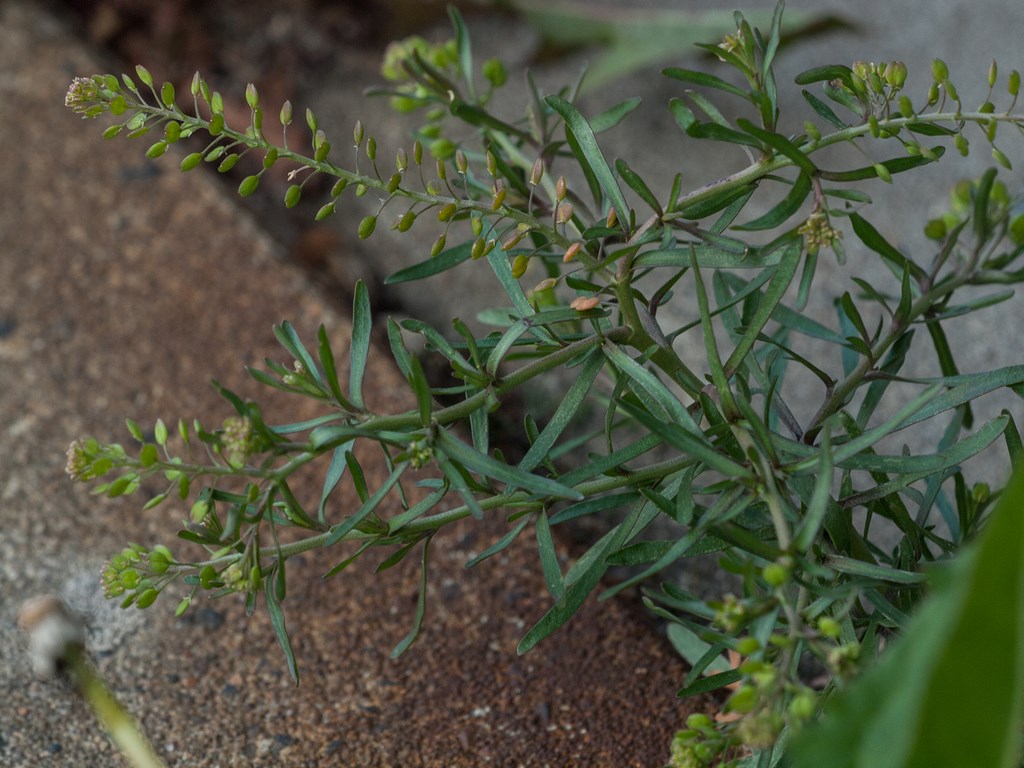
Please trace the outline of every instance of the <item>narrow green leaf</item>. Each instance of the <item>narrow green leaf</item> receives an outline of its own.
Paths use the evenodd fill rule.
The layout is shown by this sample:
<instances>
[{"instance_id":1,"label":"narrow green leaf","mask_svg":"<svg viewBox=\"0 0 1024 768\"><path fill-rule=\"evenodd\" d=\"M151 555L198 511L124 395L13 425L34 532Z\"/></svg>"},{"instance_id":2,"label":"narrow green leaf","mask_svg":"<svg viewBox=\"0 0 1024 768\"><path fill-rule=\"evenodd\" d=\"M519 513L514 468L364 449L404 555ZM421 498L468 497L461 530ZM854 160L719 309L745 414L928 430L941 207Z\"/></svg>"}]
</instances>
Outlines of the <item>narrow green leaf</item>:
<instances>
[{"instance_id":1,"label":"narrow green leaf","mask_svg":"<svg viewBox=\"0 0 1024 768\"><path fill-rule=\"evenodd\" d=\"M617 126L623 119L637 108L641 102L641 98L635 97L619 103L591 119L590 122L591 127L595 134L603 132Z\"/></svg>"},{"instance_id":2,"label":"narrow green leaf","mask_svg":"<svg viewBox=\"0 0 1024 768\"><path fill-rule=\"evenodd\" d=\"M922 268L906 257L887 241L866 219L855 213L851 213L850 218L855 234L865 245L880 256L888 264L895 275L900 276L906 268L909 272L916 279L924 278L926 274Z\"/></svg>"},{"instance_id":3,"label":"narrow green leaf","mask_svg":"<svg viewBox=\"0 0 1024 768\"><path fill-rule=\"evenodd\" d=\"M362 391L362 383L366 367L370 344L372 320L369 296L365 284L361 280L356 283L353 302L352 325L352 338L350 350L350 401L361 411L364 407Z\"/></svg>"},{"instance_id":4,"label":"narrow green leaf","mask_svg":"<svg viewBox=\"0 0 1024 768\"><path fill-rule=\"evenodd\" d=\"M334 355L330 343L326 328L322 323L318 330L318 355L328 387L338 404L346 410L353 411L357 409L343 395L337 373Z\"/></svg>"},{"instance_id":5,"label":"narrow green leaf","mask_svg":"<svg viewBox=\"0 0 1024 768\"><path fill-rule=\"evenodd\" d=\"M278 326L274 326L273 331L275 336L281 345L298 361L302 364L305 369L318 383L323 384L320 372L313 359L299 338L293 326L288 321L284 321Z\"/></svg>"},{"instance_id":6,"label":"narrow green leaf","mask_svg":"<svg viewBox=\"0 0 1024 768\"><path fill-rule=\"evenodd\" d=\"M369 516L380 504L392 489L409 466L408 461L397 464L383 484L368 498L363 503L355 512L344 521L331 527L330 532L323 545L325 547L333 546Z\"/></svg>"},{"instance_id":7,"label":"narrow green leaf","mask_svg":"<svg viewBox=\"0 0 1024 768\"><path fill-rule=\"evenodd\" d=\"M347 466L345 454L350 453L356 442L354 438L333 450L331 461L325 476L318 507L317 518L320 523L325 523L325 508L328 499L340 481Z\"/></svg>"},{"instance_id":8,"label":"narrow green leaf","mask_svg":"<svg viewBox=\"0 0 1024 768\"><path fill-rule=\"evenodd\" d=\"M817 82L833 80L837 79L842 81L848 86L852 85L852 69L844 65L827 65L813 68L803 71L795 77L795 82L799 85L807 85Z\"/></svg>"},{"instance_id":9,"label":"narrow green leaf","mask_svg":"<svg viewBox=\"0 0 1024 768\"><path fill-rule=\"evenodd\" d=\"M526 491L540 495L566 499L583 499L582 495L577 491L549 478L539 476L512 466L486 455L479 453L453 436L446 429L437 429L437 444L446 455L472 471L504 483L511 488L520 488Z\"/></svg>"},{"instance_id":10,"label":"narrow green leaf","mask_svg":"<svg viewBox=\"0 0 1024 768\"><path fill-rule=\"evenodd\" d=\"M416 397L421 425L425 427L430 427L433 401L428 383L425 374L417 357L409 357L410 370L409 383Z\"/></svg>"},{"instance_id":11,"label":"narrow green leaf","mask_svg":"<svg viewBox=\"0 0 1024 768\"><path fill-rule=\"evenodd\" d=\"M783 135L770 131L766 131L745 118L738 118L736 124L741 130L757 138L779 153L787 157L808 176L816 176L818 168L802 150Z\"/></svg>"},{"instance_id":12,"label":"narrow green leaf","mask_svg":"<svg viewBox=\"0 0 1024 768\"><path fill-rule=\"evenodd\" d=\"M724 366L725 374L731 377L737 370L752 348L761 331L774 314L782 299L792 282L799 264L802 247L800 241L792 240L780 249L780 261L762 297L752 318L748 321L746 329Z\"/></svg>"},{"instance_id":13,"label":"narrow green leaf","mask_svg":"<svg viewBox=\"0 0 1024 768\"><path fill-rule=\"evenodd\" d=\"M736 669L724 672L699 679L693 683L680 689L676 694L678 698L685 698L718 690L738 681L742 679L743 673Z\"/></svg>"},{"instance_id":14,"label":"narrow green leaf","mask_svg":"<svg viewBox=\"0 0 1024 768\"><path fill-rule=\"evenodd\" d=\"M472 558L466 563L464 567L469 568L473 567L503 550L506 548L515 540L530 521L530 517L523 517L517 524L497 541L485 550Z\"/></svg>"},{"instance_id":15,"label":"narrow green leaf","mask_svg":"<svg viewBox=\"0 0 1024 768\"><path fill-rule=\"evenodd\" d=\"M402 655L415 641L419 635L426 612L426 607L429 547L432 537L424 538L421 565L418 598L412 627L404 639L397 644L390 654L390 658L395 659Z\"/></svg>"},{"instance_id":16,"label":"narrow green leaf","mask_svg":"<svg viewBox=\"0 0 1024 768\"><path fill-rule=\"evenodd\" d=\"M808 196L812 187L810 179L806 174L800 173L794 182L791 189L784 199L766 213L745 224L737 226L735 229L742 231L756 231L776 228L792 216L801 206Z\"/></svg>"},{"instance_id":17,"label":"narrow green leaf","mask_svg":"<svg viewBox=\"0 0 1024 768\"><path fill-rule=\"evenodd\" d=\"M295 684L299 685L299 674L294 652L292 648L286 626L284 614L274 588L267 588L265 592L269 618L276 637L285 657L289 673ZM283 560L279 560L276 568L285 568ZM268 580L273 577L274 571L267 575Z\"/></svg>"},{"instance_id":18,"label":"narrow green leaf","mask_svg":"<svg viewBox=\"0 0 1024 768\"><path fill-rule=\"evenodd\" d=\"M388 326L388 335L389 345L394 359L399 370L406 379L409 379L411 375L411 355L405 347L402 337L401 328L393 319L389 317L387 322Z\"/></svg>"},{"instance_id":19,"label":"narrow green leaf","mask_svg":"<svg viewBox=\"0 0 1024 768\"><path fill-rule=\"evenodd\" d=\"M718 90L750 100L750 93L716 76L703 72L673 67L662 69L662 74L666 77L704 87Z\"/></svg>"},{"instance_id":20,"label":"narrow green leaf","mask_svg":"<svg viewBox=\"0 0 1024 768\"><path fill-rule=\"evenodd\" d=\"M521 471L530 472L542 462L584 402L597 376L605 364L606 359L596 347L588 355L584 364L577 374L565 396L544 428L518 466Z\"/></svg>"},{"instance_id":21,"label":"narrow green leaf","mask_svg":"<svg viewBox=\"0 0 1024 768\"><path fill-rule=\"evenodd\" d=\"M819 170L819 177L826 180L846 182L876 178L878 173L874 165L869 165L861 168L848 171L835 172L823 170ZM932 159L922 154L917 156L901 157L884 161L880 164L892 175L910 170L932 162ZM931 148L934 157L939 158L944 154L945 148L941 146L936 146Z\"/></svg>"},{"instance_id":22,"label":"narrow green leaf","mask_svg":"<svg viewBox=\"0 0 1024 768\"><path fill-rule=\"evenodd\" d=\"M556 600L563 599L565 592L565 586L551 534L548 516L542 509L537 515L535 525L538 550L545 581L549 594Z\"/></svg>"},{"instance_id":23,"label":"narrow green leaf","mask_svg":"<svg viewBox=\"0 0 1024 768\"><path fill-rule=\"evenodd\" d=\"M616 211L618 219L625 228L630 220L628 207L615 179L600 149L592 128L578 110L567 101L557 96L547 96L545 102L563 118L567 131L573 135L578 143L581 155L579 159L582 165L589 168L596 178L601 189Z\"/></svg>"},{"instance_id":24,"label":"narrow green leaf","mask_svg":"<svg viewBox=\"0 0 1024 768\"><path fill-rule=\"evenodd\" d=\"M663 214L663 210L659 202L644 180L630 168L625 161L620 158L615 161L616 171L625 183L649 206L656 212L659 216Z\"/></svg>"},{"instance_id":25,"label":"narrow green leaf","mask_svg":"<svg viewBox=\"0 0 1024 768\"><path fill-rule=\"evenodd\" d=\"M438 274L451 269L466 261L470 258L473 244L472 240L442 251L436 256L397 271L386 278L384 282L389 285L418 280Z\"/></svg>"}]
</instances>

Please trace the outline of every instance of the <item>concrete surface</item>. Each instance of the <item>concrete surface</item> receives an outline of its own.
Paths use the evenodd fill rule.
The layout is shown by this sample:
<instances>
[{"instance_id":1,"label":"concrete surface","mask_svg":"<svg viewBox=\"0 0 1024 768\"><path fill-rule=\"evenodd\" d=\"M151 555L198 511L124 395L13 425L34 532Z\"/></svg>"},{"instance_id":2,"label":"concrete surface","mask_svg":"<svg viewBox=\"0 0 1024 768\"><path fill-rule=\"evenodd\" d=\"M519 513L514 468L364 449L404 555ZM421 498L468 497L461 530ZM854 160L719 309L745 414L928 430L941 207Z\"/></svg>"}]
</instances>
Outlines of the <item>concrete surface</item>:
<instances>
[{"instance_id":1,"label":"concrete surface","mask_svg":"<svg viewBox=\"0 0 1024 768\"><path fill-rule=\"evenodd\" d=\"M263 611L246 621L238 601L203 602L182 620L173 619L173 602L126 613L113 610L98 596L101 563L127 541L169 542L186 510L173 504L142 514L137 499L121 504L92 496L64 475L64 450L71 439L85 435L128 441L122 419L196 418L215 425L230 412L207 383L212 376L250 397L258 392L242 367L278 355L270 326L286 317L308 337L323 321L343 358L350 324L215 183L202 175L185 176L142 159L139 147L101 141L99 123L82 123L61 104L70 79L109 68L43 5L29 1L0 4L0 135L0 186L8 192L0 214L0 691L0 766L82 767L124 765L85 708L62 687L33 679L13 619L22 600L42 592L58 593L91 619L90 646L115 691L143 723L158 750L171 766L428 766L659 765L672 734L690 711L673 696L686 671L648 619L625 600L590 607L559 637L520 659L513 651L520 634L550 605L530 545L468 573L461 564L500 535L505 523L458 527L436 541L428 625L419 643L398 662L387 654L407 631L415 601L415 562L375 576L370 562L325 583L317 577L339 558L336 552L294 560L285 606L304 681L294 689ZM371 356L372 407L392 412L408 405L401 380L383 353ZM270 397L270 416L296 417L295 406Z\"/></svg>"}]
</instances>

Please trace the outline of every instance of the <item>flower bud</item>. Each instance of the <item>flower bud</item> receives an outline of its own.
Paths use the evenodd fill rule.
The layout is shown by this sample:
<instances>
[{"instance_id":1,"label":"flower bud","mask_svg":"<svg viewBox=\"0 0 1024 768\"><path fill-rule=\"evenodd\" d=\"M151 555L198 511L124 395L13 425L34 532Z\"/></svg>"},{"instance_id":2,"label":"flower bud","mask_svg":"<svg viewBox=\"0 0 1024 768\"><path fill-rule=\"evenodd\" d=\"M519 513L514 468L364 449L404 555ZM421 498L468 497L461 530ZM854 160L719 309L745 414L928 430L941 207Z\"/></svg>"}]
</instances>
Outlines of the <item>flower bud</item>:
<instances>
[{"instance_id":1,"label":"flower bud","mask_svg":"<svg viewBox=\"0 0 1024 768\"><path fill-rule=\"evenodd\" d=\"M759 698L759 694L756 688L750 685L743 685L735 691L726 703L726 710L743 714L751 712L756 706Z\"/></svg>"},{"instance_id":2,"label":"flower bud","mask_svg":"<svg viewBox=\"0 0 1024 768\"><path fill-rule=\"evenodd\" d=\"M239 196L246 197L254 193L259 185L260 179L259 175L249 175L240 184L238 190Z\"/></svg>"},{"instance_id":3,"label":"flower bud","mask_svg":"<svg viewBox=\"0 0 1024 768\"><path fill-rule=\"evenodd\" d=\"M375 229L377 221L377 216L366 216L361 221L358 227L357 233L360 239L367 239L372 235Z\"/></svg>"},{"instance_id":4,"label":"flower bud","mask_svg":"<svg viewBox=\"0 0 1024 768\"><path fill-rule=\"evenodd\" d=\"M557 284L557 278L546 278L537 284L532 290L533 293L542 293L551 289Z\"/></svg>"},{"instance_id":5,"label":"flower bud","mask_svg":"<svg viewBox=\"0 0 1024 768\"><path fill-rule=\"evenodd\" d=\"M152 87L154 82L151 74L143 65L136 65L136 72L140 80L147 86Z\"/></svg>"},{"instance_id":6,"label":"flower bud","mask_svg":"<svg viewBox=\"0 0 1024 768\"><path fill-rule=\"evenodd\" d=\"M830 616L824 615L819 618L817 624L818 631L823 636L832 639L838 638L841 634L841 628L839 622Z\"/></svg>"},{"instance_id":7,"label":"flower bud","mask_svg":"<svg viewBox=\"0 0 1024 768\"><path fill-rule=\"evenodd\" d=\"M511 268L512 276L516 279L521 278L526 272L529 265L529 258L524 254L519 254L513 261Z\"/></svg>"},{"instance_id":8,"label":"flower bud","mask_svg":"<svg viewBox=\"0 0 1024 768\"><path fill-rule=\"evenodd\" d=\"M447 177L447 168L444 160L440 158L436 158L436 169L436 174L440 180L444 181ZM431 148L431 152L433 155L433 151Z\"/></svg>"},{"instance_id":9,"label":"flower bud","mask_svg":"<svg viewBox=\"0 0 1024 768\"><path fill-rule=\"evenodd\" d=\"M485 79L495 88L500 87L507 81L507 72L502 62L495 57L484 62L482 69L482 73Z\"/></svg>"},{"instance_id":10,"label":"flower bud","mask_svg":"<svg viewBox=\"0 0 1024 768\"><path fill-rule=\"evenodd\" d=\"M439 163L453 156L456 152L456 145L448 139L440 138L431 142L429 146L429 152ZM442 179L446 177L439 173L439 175Z\"/></svg>"},{"instance_id":11,"label":"flower bud","mask_svg":"<svg viewBox=\"0 0 1024 768\"><path fill-rule=\"evenodd\" d=\"M612 208L610 208L606 218L606 225L608 228L612 228L616 225L617 221L617 214L616 210L613 206Z\"/></svg>"},{"instance_id":12,"label":"flower bud","mask_svg":"<svg viewBox=\"0 0 1024 768\"><path fill-rule=\"evenodd\" d=\"M929 105L933 105L937 103L939 99L939 91L937 83L932 83L928 91L928 97L927 102Z\"/></svg>"},{"instance_id":13,"label":"flower bud","mask_svg":"<svg viewBox=\"0 0 1024 768\"><path fill-rule=\"evenodd\" d=\"M198 70L194 74L190 86L190 94L195 97L198 96L201 90L202 79Z\"/></svg>"},{"instance_id":14,"label":"flower bud","mask_svg":"<svg viewBox=\"0 0 1024 768\"><path fill-rule=\"evenodd\" d=\"M446 237L443 233L437 237L437 238L433 244L430 253L430 257L433 258L439 255L444 250L446 243Z\"/></svg>"},{"instance_id":15,"label":"flower bud","mask_svg":"<svg viewBox=\"0 0 1024 768\"><path fill-rule=\"evenodd\" d=\"M875 163L873 168L877 176L886 183L891 183L892 179L891 174L887 167L880 163Z\"/></svg>"},{"instance_id":16,"label":"flower bud","mask_svg":"<svg viewBox=\"0 0 1024 768\"><path fill-rule=\"evenodd\" d=\"M805 121L803 125L804 131L812 141L820 141L821 137L820 131L816 125L809 121Z\"/></svg>"},{"instance_id":17,"label":"flower bud","mask_svg":"<svg viewBox=\"0 0 1024 768\"><path fill-rule=\"evenodd\" d=\"M543 160L541 158L537 158L532 167L529 181L532 186L535 186L540 183L543 177L545 168Z\"/></svg>"},{"instance_id":18,"label":"flower bud","mask_svg":"<svg viewBox=\"0 0 1024 768\"><path fill-rule=\"evenodd\" d=\"M457 211L458 207L456 203L448 203L439 210L438 215L438 220L441 222L448 222L454 215Z\"/></svg>"}]
</instances>

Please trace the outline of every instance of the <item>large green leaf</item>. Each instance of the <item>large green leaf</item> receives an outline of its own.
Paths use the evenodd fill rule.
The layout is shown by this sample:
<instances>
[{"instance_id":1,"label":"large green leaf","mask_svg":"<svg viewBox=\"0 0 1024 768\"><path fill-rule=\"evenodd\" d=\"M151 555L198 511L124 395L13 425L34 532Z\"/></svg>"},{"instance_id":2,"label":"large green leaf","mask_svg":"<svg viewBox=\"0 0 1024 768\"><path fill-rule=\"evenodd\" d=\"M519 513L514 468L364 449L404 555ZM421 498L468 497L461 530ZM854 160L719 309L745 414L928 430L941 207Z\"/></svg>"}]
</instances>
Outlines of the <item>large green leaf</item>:
<instances>
[{"instance_id":1,"label":"large green leaf","mask_svg":"<svg viewBox=\"0 0 1024 768\"><path fill-rule=\"evenodd\" d=\"M912 618L904 634L862 678L826 706L822 720L797 738L791 750L792 768L957 768L964 766L1007 768L1018 765L1024 700L1024 514L1024 474L1018 470L980 537L934 577L934 589Z\"/></svg>"}]
</instances>

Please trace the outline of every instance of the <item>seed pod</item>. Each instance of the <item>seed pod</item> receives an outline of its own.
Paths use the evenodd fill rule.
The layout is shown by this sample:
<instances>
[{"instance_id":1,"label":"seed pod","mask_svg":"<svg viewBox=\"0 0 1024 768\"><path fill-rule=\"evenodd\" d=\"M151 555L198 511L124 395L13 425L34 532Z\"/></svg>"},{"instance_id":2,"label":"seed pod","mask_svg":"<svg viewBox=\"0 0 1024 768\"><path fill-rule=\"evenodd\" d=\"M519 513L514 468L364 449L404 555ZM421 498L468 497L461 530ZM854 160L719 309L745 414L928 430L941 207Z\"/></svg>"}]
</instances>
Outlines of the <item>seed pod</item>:
<instances>
[{"instance_id":1,"label":"seed pod","mask_svg":"<svg viewBox=\"0 0 1024 768\"><path fill-rule=\"evenodd\" d=\"M546 278L537 284L532 290L535 293L542 293L551 289L557 284L557 278Z\"/></svg>"},{"instance_id":2,"label":"seed pod","mask_svg":"<svg viewBox=\"0 0 1024 768\"><path fill-rule=\"evenodd\" d=\"M357 233L360 239L367 239L372 235L375 229L377 221L377 216L366 216L361 221L358 227Z\"/></svg>"},{"instance_id":3,"label":"seed pod","mask_svg":"<svg viewBox=\"0 0 1024 768\"><path fill-rule=\"evenodd\" d=\"M170 144L175 143L179 140L181 133L181 125L176 121L169 121L165 128L165 141Z\"/></svg>"},{"instance_id":4,"label":"seed pod","mask_svg":"<svg viewBox=\"0 0 1024 768\"><path fill-rule=\"evenodd\" d=\"M430 257L433 258L439 255L444 250L446 242L446 237L442 232L435 241L432 246L430 253Z\"/></svg>"},{"instance_id":5,"label":"seed pod","mask_svg":"<svg viewBox=\"0 0 1024 768\"><path fill-rule=\"evenodd\" d=\"M477 238L474 242L471 248L471 257L474 261L480 258L484 255L484 250L486 246L485 240L481 238Z\"/></svg>"},{"instance_id":6,"label":"seed pod","mask_svg":"<svg viewBox=\"0 0 1024 768\"><path fill-rule=\"evenodd\" d=\"M282 105L279 115L279 120L282 126L286 126L290 124L292 120L292 105L290 100L286 100Z\"/></svg>"},{"instance_id":7,"label":"seed pod","mask_svg":"<svg viewBox=\"0 0 1024 768\"><path fill-rule=\"evenodd\" d=\"M969 150L969 144L967 139L962 134L958 134L955 139L954 143L960 155L965 157L968 156Z\"/></svg>"},{"instance_id":8,"label":"seed pod","mask_svg":"<svg viewBox=\"0 0 1024 768\"><path fill-rule=\"evenodd\" d=\"M563 258L563 263L568 263L574 260L578 254L582 246L582 244L578 241L571 244L564 253Z\"/></svg>"},{"instance_id":9,"label":"seed pod","mask_svg":"<svg viewBox=\"0 0 1024 768\"><path fill-rule=\"evenodd\" d=\"M580 312L584 312L593 309L599 305L600 301L599 297L594 296L586 297L581 296L574 299L570 304L570 308Z\"/></svg>"},{"instance_id":10,"label":"seed pod","mask_svg":"<svg viewBox=\"0 0 1024 768\"><path fill-rule=\"evenodd\" d=\"M400 173L405 171L408 166L408 159L404 148L398 148L396 155L396 168Z\"/></svg>"},{"instance_id":11,"label":"seed pod","mask_svg":"<svg viewBox=\"0 0 1024 768\"><path fill-rule=\"evenodd\" d=\"M158 597L159 593L155 588L148 588L139 595L135 602L136 607L140 609L144 609L152 605Z\"/></svg>"},{"instance_id":12,"label":"seed pod","mask_svg":"<svg viewBox=\"0 0 1024 768\"><path fill-rule=\"evenodd\" d=\"M875 115L870 115L868 123L870 132L873 138L879 138L880 134L878 119Z\"/></svg>"},{"instance_id":13,"label":"seed pod","mask_svg":"<svg viewBox=\"0 0 1024 768\"><path fill-rule=\"evenodd\" d=\"M354 143L357 148L361 145L364 135L364 130L361 121L357 120L354 127L353 132L353 137Z\"/></svg>"},{"instance_id":14,"label":"seed pod","mask_svg":"<svg viewBox=\"0 0 1024 768\"><path fill-rule=\"evenodd\" d=\"M892 183L891 173L886 166L880 163L875 163L873 168L879 178L888 183Z\"/></svg>"},{"instance_id":15,"label":"seed pod","mask_svg":"<svg viewBox=\"0 0 1024 768\"><path fill-rule=\"evenodd\" d=\"M342 178L337 181L333 186L330 195L335 198L339 197L348 185L348 180Z\"/></svg>"},{"instance_id":16,"label":"seed pod","mask_svg":"<svg viewBox=\"0 0 1024 768\"><path fill-rule=\"evenodd\" d=\"M486 154L486 166L488 173L491 177L495 176L497 172L496 158L489 149Z\"/></svg>"},{"instance_id":17,"label":"seed pod","mask_svg":"<svg viewBox=\"0 0 1024 768\"><path fill-rule=\"evenodd\" d=\"M447 169L444 160L440 158L436 158L435 168L438 178L443 181L447 179ZM431 149L432 155L433 153Z\"/></svg>"},{"instance_id":18,"label":"seed pod","mask_svg":"<svg viewBox=\"0 0 1024 768\"><path fill-rule=\"evenodd\" d=\"M468 169L468 161L465 155L461 149L455 151L455 165L457 170L460 174L465 175Z\"/></svg>"},{"instance_id":19,"label":"seed pod","mask_svg":"<svg viewBox=\"0 0 1024 768\"><path fill-rule=\"evenodd\" d=\"M606 225L608 228L612 228L616 225L617 221L617 214L616 209L613 207L609 209L609 211L606 220Z\"/></svg>"},{"instance_id":20,"label":"seed pod","mask_svg":"<svg viewBox=\"0 0 1024 768\"><path fill-rule=\"evenodd\" d=\"M484 223L482 217L476 217L471 220L471 228L475 237L479 238L482 232Z\"/></svg>"},{"instance_id":21,"label":"seed pod","mask_svg":"<svg viewBox=\"0 0 1024 768\"><path fill-rule=\"evenodd\" d=\"M995 60L993 60L990 65L988 72L988 82L990 89L993 87L997 79L997 64Z\"/></svg>"},{"instance_id":22,"label":"seed pod","mask_svg":"<svg viewBox=\"0 0 1024 768\"><path fill-rule=\"evenodd\" d=\"M315 221L319 222L327 218L335 212L335 203L331 202L324 205L319 209L315 216Z\"/></svg>"},{"instance_id":23,"label":"seed pod","mask_svg":"<svg viewBox=\"0 0 1024 768\"><path fill-rule=\"evenodd\" d=\"M948 94L954 101L959 102L958 93L953 83L947 80L944 84L944 86Z\"/></svg>"},{"instance_id":24,"label":"seed pod","mask_svg":"<svg viewBox=\"0 0 1024 768\"><path fill-rule=\"evenodd\" d=\"M937 58L933 60L931 69L934 80L939 83L943 83L948 80L948 68L946 64L943 60Z\"/></svg>"},{"instance_id":25,"label":"seed pod","mask_svg":"<svg viewBox=\"0 0 1024 768\"><path fill-rule=\"evenodd\" d=\"M906 65L899 61L889 62L885 70L885 80L890 86L896 89L902 88L906 80L908 72Z\"/></svg>"},{"instance_id":26,"label":"seed pod","mask_svg":"<svg viewBox=\"0 0 1024 768\"><path fill-rule=\"evenodd\" d=\"M136 72L140 80L146 85L152 87L154 82L152 76L148 70L143 65L136 65Z\"/></svg>"},{"instance_id":27,"label":"seed pod","mask_svg":"<svg viewBox=\"0 0 1024 768\"><path fill-rule=\"evenodd\" d=\"M397 172L389 178L386 188L387 194L393 194L400 186L402 177L400 173Z\"/></svg>"},{"instance_id":28,"label":"seed pod","mask_svg":"<svg viewBox=\"0 0 1024 768\"><path fill-rule=\"evenodd\" d=\"M914 115L912 103L908 96L902 95L899 99L898 103L900 114L905 118L910 118Z\"/></svg>"},{"instance_id":29,"label":"seed pod","mask_svg":"<svg viewBox=\"0 0 1024 768\"><path fill-rule=\"evenodd\" d=\"M200 85L202 81L200 74L197 70L194 74L190 86L190 91L192 96L198 96L200 89Z\"/></svg>"},{"instance_id":30,"label":"seed pod","mask_svg":"<svg viewBox=\"0 0 1024 768\"><path fill-rule=\"evenodd\" d=\"M418 139L414 141L413 148L413 157L414 163L418 166L422 165L423 149L422 144Z\"/></svg>"},{"instance_id":31,"label":"seed pod","mask_svg":"<svg viewBox=\"0 0 1024 768\"><path fill-rule=\"evenodd\" d=\"M820 141L821 137L820 131L816 125L809 121L805 121L803 125L805 132L812 141Z\"/></svg>"},{"instance_id":32,"label":"seed pod","mask_svg":"<svg viewBox=\"0 0 1024 768\"><path fill-rule=\"evenodd\" d=\"M1010 95L1016 97L1019 91L1021 77L1018 70L1012 70L1008 79L1008 91Z\"/></svg>"},{"instance_id":33,"label":"seed pod","mask_svg":"<svg viewBox=\"0 0 1024 768\"><path fill-rule=\"evenodd\" d=\"M457 211L458 207L456 203L448 203L439 210L438 215L438 220L441 222L448 222L454 215Z\"/></svg>"},{"instance_id":34,"label":"seed pod","mask_svg":"<svg viewBox=\"0 0 1024 768\"><path fill-rule=\"evenodd\" d=\"M263 167L266 169L270 169L276 162L279 155L278 151L275 147L271 147L266 154L263 161Z\"/></svg>"},{"instance_id":35,"label":"seed pod","mask_svg":"<svg viewBox=\"0 0 1024 768\"><path fill-rule=\"evenodd\" d=\"M245 92L245 98L248 105L251 109L256 109L259 103L258 93L256 87L253 83L248 83Z\"/></svg>"},{"instance_id":36,"label":"seed pod","mask_svg":"<svg viewBox=\"0 0 1024 768\"><path fill-rule=\"evenodd\" d=\"M573 206L569 203L566 202L559 205L556 212L556 224L564 224L573 218Z\"/></svg>"},{"instance_id":37,"label":"seed pod","mask_svg":"<svg viewBox=\"0 0 1024 768\"><path fill-rule=\"evenodd\" d=\"M376 143L375 138L371 136L368 138L366 148L366 155L371 161L375 160L376 154Z\"/></svg>"},{"instance_id":38,"label":"seed pod","mask_svg":"<svg viewBox=\"0 0 1024 768\"><path fill-rule=\"evenodd\" d=\"M318 123L314 113L311 109L307 108L306 113L306 121L309 128L311 132L315 134L318 129Z\"/></svg>"},{"instance_id":39,"label":"seed pod","mask_svg":"<svg viewBox=\"0 0 1024 768\"><path fill-rule=\"evenodd\" d=\"M504 186L500 186L496 191L492 199L491 204L492 210L497 211L502 205L506 196L506 191Z\"/></svg>"},{"instance_id":40,"label":"seed pod","mask_svg":"<svg viewBox=\"0 0 1024 768\"><path fill-rule=\"evenodd\" d=\"M300 200L302 189L300 185L292 184L286 191L284 201L286 208L292 208L296 206Z\"/></svg>"},{"instance_id":41,"label":"seed pod","mask_svg":"<svg viewBox=\"0 0 1024 768\"><path fill-rule=\"evenodd\" d=\"M995 161L1000 165L1009 170L1012 170L1012 165L1008 157L999 149L993 146L992 151L992 155Z\"/></svg>"},{"instance_id":42,"label":"seed pod","mask_svg":"<svg viewBox=\"0 0 1024 768\"><path fill-rule=\"evenodd\" d=\"M928 94L928 104L932 105L937 103L939 99L939 91L938 86L935 82L929 87Z\"/></svg>"}]
</instances>

